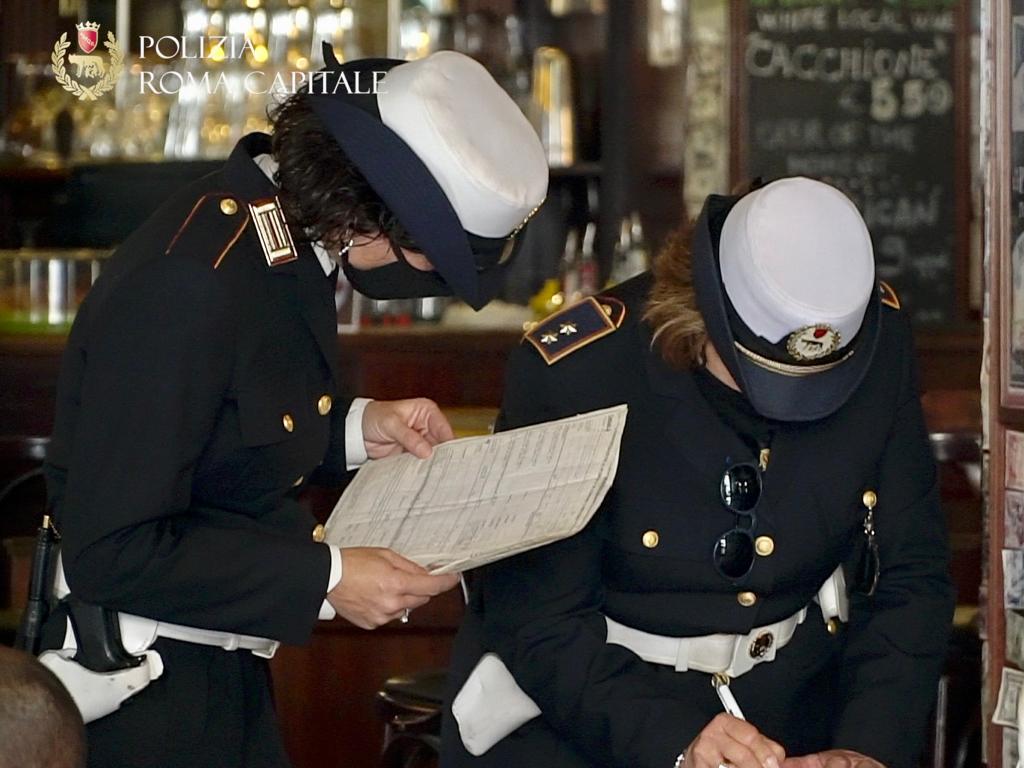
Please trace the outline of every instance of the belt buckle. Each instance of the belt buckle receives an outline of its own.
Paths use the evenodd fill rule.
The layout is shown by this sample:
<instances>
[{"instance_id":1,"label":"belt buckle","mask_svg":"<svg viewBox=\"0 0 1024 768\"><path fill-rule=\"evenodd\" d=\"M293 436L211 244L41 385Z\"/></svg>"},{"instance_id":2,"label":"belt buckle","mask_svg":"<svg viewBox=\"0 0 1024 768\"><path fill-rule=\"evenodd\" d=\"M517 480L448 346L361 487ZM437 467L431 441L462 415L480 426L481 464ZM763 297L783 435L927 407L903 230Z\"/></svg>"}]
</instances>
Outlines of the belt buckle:
<instances>
[{"instance_id":1,"label":"belt buckle","mask_svg":"<svg viewBox=\"0 0 1024 768\"><path fill-rule=\"evenodd\" d=\"M765 630L760 632L749 644L748 652L751 659L756 663L767 661L774 659L775 653L775 641L774 634L770 631Z\"/></svg>"}]
</instances>

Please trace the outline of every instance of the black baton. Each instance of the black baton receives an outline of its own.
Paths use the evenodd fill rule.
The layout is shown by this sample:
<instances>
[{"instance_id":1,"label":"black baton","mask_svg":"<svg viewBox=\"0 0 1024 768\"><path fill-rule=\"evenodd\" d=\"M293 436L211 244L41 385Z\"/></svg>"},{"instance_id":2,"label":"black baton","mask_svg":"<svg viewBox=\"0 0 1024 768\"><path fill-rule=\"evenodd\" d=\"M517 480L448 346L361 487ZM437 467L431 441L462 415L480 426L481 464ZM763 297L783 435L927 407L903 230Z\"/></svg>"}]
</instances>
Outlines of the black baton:
<instances>
[{"instance_id":1,"label":"black baton","mask_svg":"<svg viewBox=\"0 0 1024 768\"><path fill-rule=\"evenodd\" d=\"M45 514L37 531L30 574L29 591L27 603L16 638L14 646L35 656L38 652L39 641L42 626L48 615L52 585L50 562L53 551L60 537L53 524L50 515Z\"/></svg>"}]
</instances>

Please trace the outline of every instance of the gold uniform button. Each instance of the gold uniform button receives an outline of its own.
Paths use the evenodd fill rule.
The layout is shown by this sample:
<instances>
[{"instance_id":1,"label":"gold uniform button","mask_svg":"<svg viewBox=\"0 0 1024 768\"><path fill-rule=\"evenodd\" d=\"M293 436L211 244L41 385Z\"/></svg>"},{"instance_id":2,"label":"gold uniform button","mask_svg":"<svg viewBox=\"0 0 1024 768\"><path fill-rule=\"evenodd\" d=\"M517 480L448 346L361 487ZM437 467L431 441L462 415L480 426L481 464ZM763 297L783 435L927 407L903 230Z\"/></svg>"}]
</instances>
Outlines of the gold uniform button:
<instances>
[{"instance_id":1,"label":"gold uniform button","mask_svg":"<svg viewBox=\"0 0 1024 768\"><path fill-rule=\"evenodd\" d=\"M304 475L300 475L298 479L293 483L293 487L297 487L301 485L304 480Z\"/></svg>"},{"instance_id":2,"label":"gold uniform button","mask_svg":"<svg viewBox=\"0 0 1024 768\"><path fill-rule=\"evenodd\" d=\"M317 408L318 412L321 416L325 416L329 414L332 408L333 403L332 398L326 394L320 397L317 402Z\"/></svg>"},{"instance_id":3,"label":"gold uniform button","mask_svg":"<svg viewBox=\"0 0 1024 768\"><path fill-rule=\"evenodd\" d=\"M758 555L763 557L767 557L773 554L775 546L774 541L770 536L760 536L755 541L755 549Z\"/></svg>"},{"instance_id":4,"label":"gold uniform button","mask_svg":"<svg viewBox=\"0 0 1024 768\"><path fill-rule=\"evenodd\" d=\"M325 539L325 534L326 534L324 525L318 523L313 530L312 535L313 540L318 543L322 543Z\"/></svg>"},{"instance_id":5,"label":"gold uniform button","mask_svg":"<svg viewBox=\"0 0 1024 768\"><path fill-rule=\"evenodd\" d=\"M658 546L660 539L658 532L653 530L647 530L642 537L642 542L645 547L649 549L655 548Z\"/></svg>"},{"instance_id":6,"label":"gold uniform button","mask_svg":"<svg viewBox=\"0 0 1024 768\"><path fill-rule=\"evenodd\" d=\"M234 215L238 210L238 203L232 198L223 198L220 203L220 209L223 214L228 215Z\"/></svg>"},{"instance_id":7,"label":"gold uniform button","mask_svg":"<svg viewBox=\"0 0 1024 768\"><path fill-rule=\"evenodd\" d=\"M842 626L841 622L837 618L833 617L828 620L827 625L827 630L829 634L834 636L838 634Z\"/></svg>"},{"instance_id":8,"label":"gold uniform button","mask_svg":"<svg viewBox=\"0 0 1024 768\"><path fill-rule=\"evenodd\" d=\"M745 591L737 594L737 602L744 607L751 607L755 605L757 601L757 597L753 592Z\"/></svg>"},{"instance_id":9,"label":"gold uniform button","mask_svg":"<svg viewBox=\"0 0 1024 768\"><path fill-rule=\"evenodd\" d=\"M285 430L290 433L294 431L294 422L293 418L291 414L285 413L282 418L282 424Z\"/></svg>"},{"instance_id":10,"label":"gold uniform button","mask_svg":"<svg viewBox=\"0 0 1024 768\"><path fill-rule=\"evenodd\" d=\"M877 494L872 490L866 490L862 497L862 502L864 506L870 510L876 506L877 502Z\"/></svg>"}]
</instances>

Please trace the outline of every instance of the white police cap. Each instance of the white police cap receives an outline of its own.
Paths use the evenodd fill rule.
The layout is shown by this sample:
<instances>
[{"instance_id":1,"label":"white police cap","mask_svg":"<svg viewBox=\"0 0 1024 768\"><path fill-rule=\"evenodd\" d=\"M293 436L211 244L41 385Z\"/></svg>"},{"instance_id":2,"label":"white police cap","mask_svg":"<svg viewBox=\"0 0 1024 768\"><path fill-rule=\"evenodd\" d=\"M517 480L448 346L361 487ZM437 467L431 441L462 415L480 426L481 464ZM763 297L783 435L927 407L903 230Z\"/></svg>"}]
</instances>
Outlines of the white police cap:
<instances>
[{"instance_id":1,"label":"white police cap","mask_svg":"<svg viewBox=\"0 0 1024 768\"><path fill-rule=\"evenodd\" d=\"M422 59L396 65L380 81L377 98L381 120L410 146L440 185L466 231L483 237L498 238L507 236L522 225L545 199L548 183L548 165L536 133L522 112L480 63L458 52L440 51Z\"/></svg>"},{"instance_id":2,"label":"white police cap","mask_svg":"<svg viewBox=\"0 0 1024 768\"><path fill-rule=\"evenodd\" d=\"M848 345L857 335L875 287L873 250L867 227L853 203L837 188L802 176L777 180L742 197L730 210L723 226L719 248L720 274L727 296L739 317L751 332L773 344L790 337L789 352L796 361L826 356ZM824 343L816 351L800 344L800 333L813 343L815 333Z\"/></svg>"}]
</instances>

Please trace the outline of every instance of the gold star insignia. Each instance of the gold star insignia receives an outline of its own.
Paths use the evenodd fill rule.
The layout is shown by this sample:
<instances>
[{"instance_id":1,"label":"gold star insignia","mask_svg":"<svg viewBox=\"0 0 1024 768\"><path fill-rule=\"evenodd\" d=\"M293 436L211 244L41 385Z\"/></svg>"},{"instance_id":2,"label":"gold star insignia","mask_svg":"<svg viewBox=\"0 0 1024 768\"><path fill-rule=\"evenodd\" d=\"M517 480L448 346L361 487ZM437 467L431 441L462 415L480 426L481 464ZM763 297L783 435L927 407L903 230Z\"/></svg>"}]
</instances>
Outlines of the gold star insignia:
<instances>
[{"instance_id":1,"label":"gold star insignia","mask_svg":"<svg viewBox=\"0 0 1024 768\"><path fill-rule=\"evenodd\" d=\"M565 323L561 325L559 333L563 335L569 335L577 333L577 329L575 324L569 323Z\"/></svg>"},{"instance_id":2,"label":"gold star insignia","mask_svg":"<svg viewBox=\"0 0 1024 768\"><path fill-rule=\"evenodd\" d=\"M541 338L541 342L547 345L552 344L557 342L558 338L554 333L544 333Z\"/></svg>"}]
</instances>

